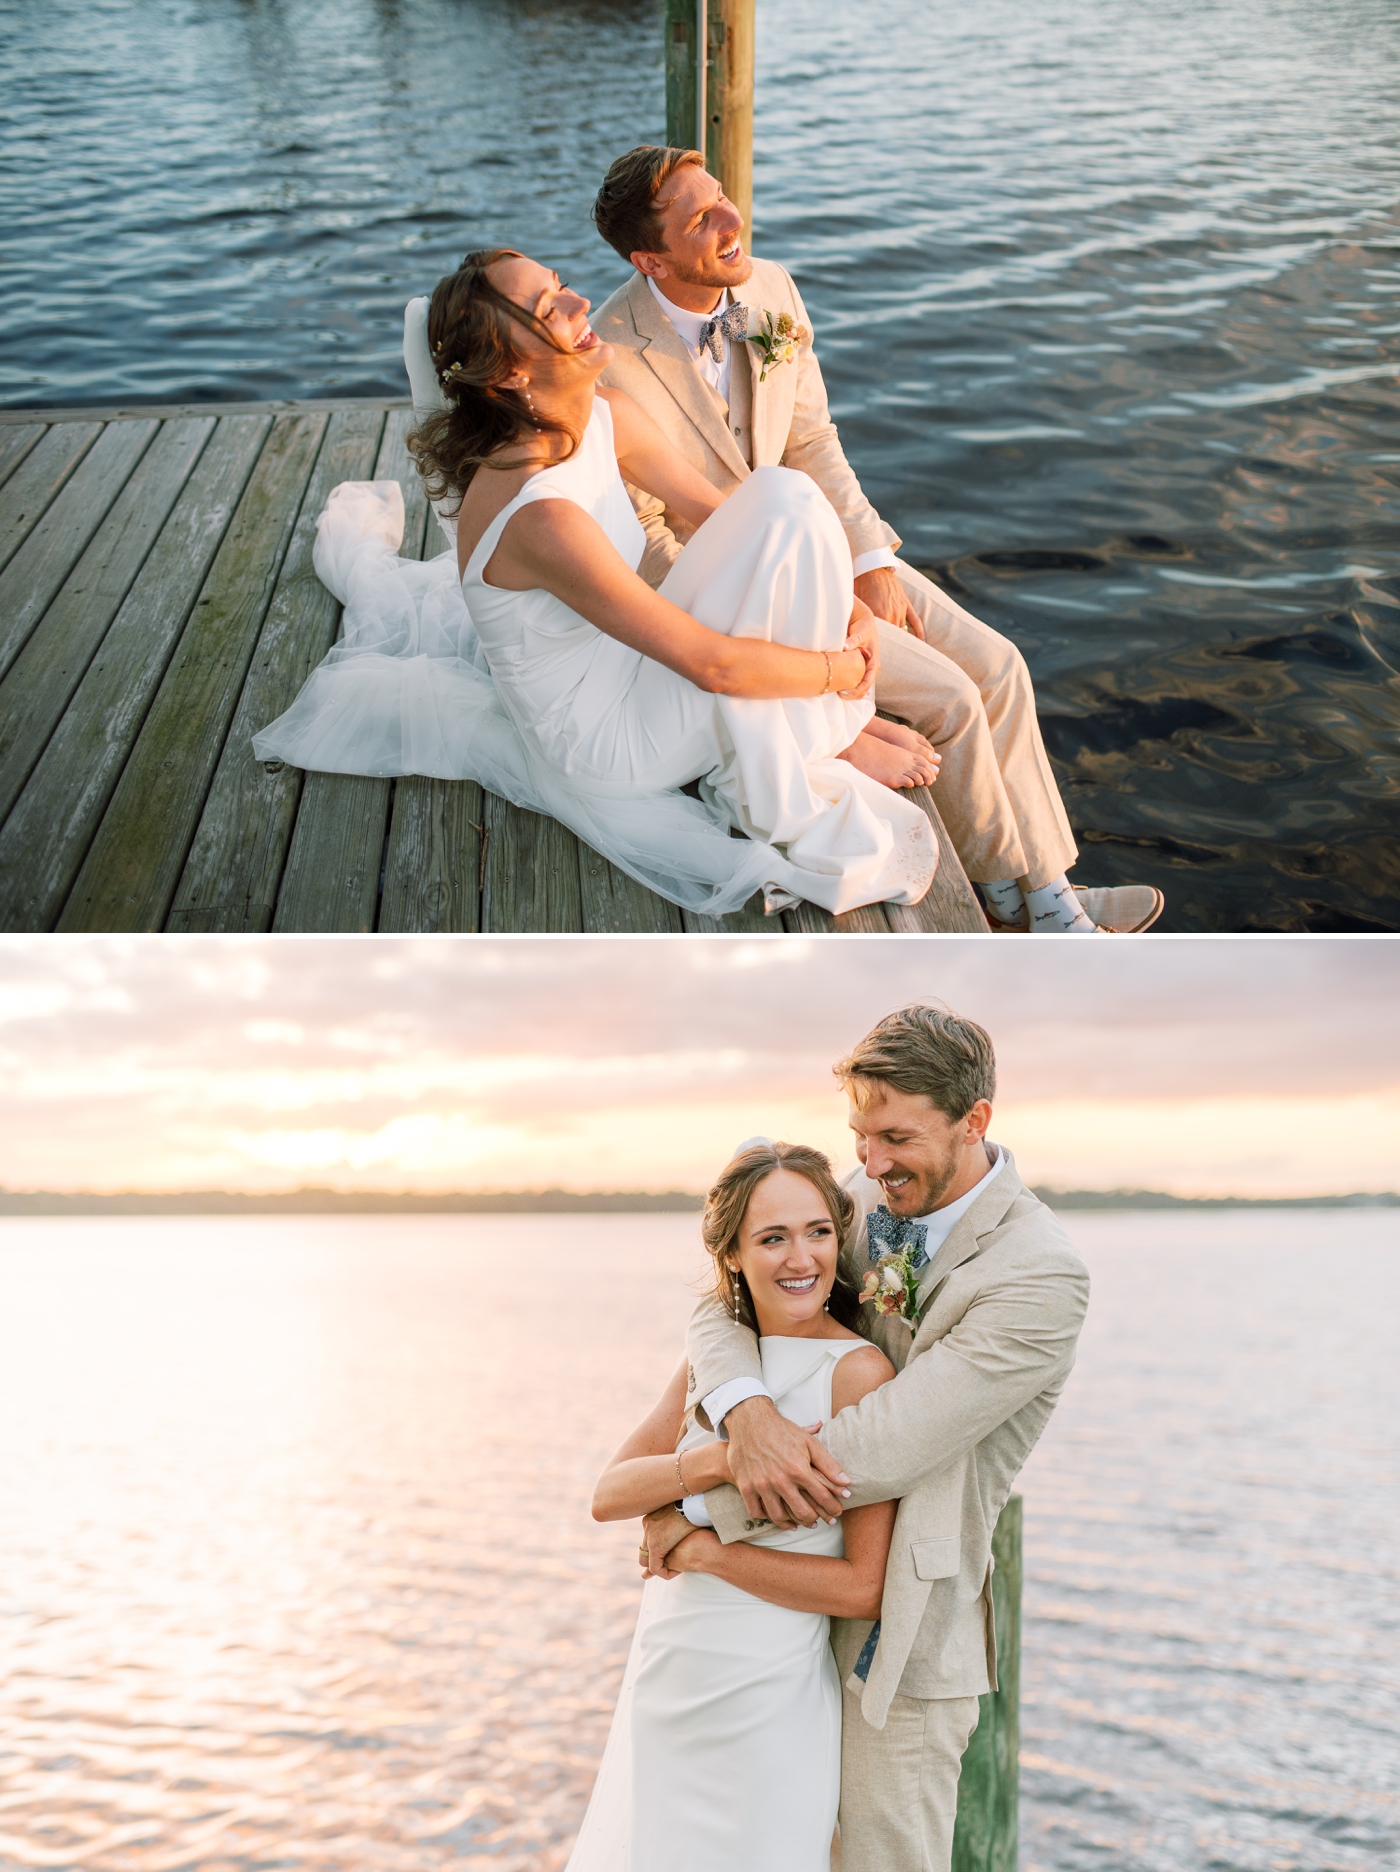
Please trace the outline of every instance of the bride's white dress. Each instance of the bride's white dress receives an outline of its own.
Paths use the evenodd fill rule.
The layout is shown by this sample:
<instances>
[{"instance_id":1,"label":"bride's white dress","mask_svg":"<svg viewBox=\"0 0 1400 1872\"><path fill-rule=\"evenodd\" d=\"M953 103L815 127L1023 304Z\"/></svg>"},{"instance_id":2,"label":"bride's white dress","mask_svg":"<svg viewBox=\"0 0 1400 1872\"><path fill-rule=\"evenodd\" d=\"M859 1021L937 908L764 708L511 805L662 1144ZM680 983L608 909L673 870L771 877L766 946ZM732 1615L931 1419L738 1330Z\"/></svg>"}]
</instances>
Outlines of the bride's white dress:
<instances>
[{"instance_id":1,"label":"bride's white dress","mask_svg":"<svg viewBox=\"0 0 1400 1872\"><path fill-rule=\"evenodd\" d=\"M545 590L505 591L481 576L511 515L535 499L570 499L590 513L631 568L639 565L646 542L616 465L610 408L600 397L575 457L535 475L487 529L457 583L453 554L423 564L398 558L404 514L398 483L345 483L335 489L317 527L315 570L345 606L343 636L284 715L254 737L256 757L325 771L472 778L528 808L558 817L632 876L686 908L721 916L761 888L771 908L805 898L835 913L874 901L918 902L932 878L937 853L928 819L918 807L836 758L872 716L874 705L827 697L759 701L711 695L594 626ZM853 596L849 548L832 508L808 477L779 467L758 469L690 539L661 591L714 631L834 652L843 644ZM701 802L677 790L698 779Z\"/></svg>"},{"instance_id":2,"label":"bride's white dress","mask_svg":"<svg viewBox=\"0 0 1400 1872\"><path fill-rule=\"evenodd\" d=\"M841 1696L826 1616L775 1607L709 1575L647 1582L608 1742L578 1840L565 1872L827 1872L840 1792ZM830 1420L832 1373L838 1360L863 1342L764 1337L760 1342L764 1380L781 1412L796 1423ZM819 1525L814 1529L770 1530L759 1539L768 1547L841 1557L842 1529ZM697 1425L686 1436L681 1449L714 1439Z\"/></svg>"}]
</instances>

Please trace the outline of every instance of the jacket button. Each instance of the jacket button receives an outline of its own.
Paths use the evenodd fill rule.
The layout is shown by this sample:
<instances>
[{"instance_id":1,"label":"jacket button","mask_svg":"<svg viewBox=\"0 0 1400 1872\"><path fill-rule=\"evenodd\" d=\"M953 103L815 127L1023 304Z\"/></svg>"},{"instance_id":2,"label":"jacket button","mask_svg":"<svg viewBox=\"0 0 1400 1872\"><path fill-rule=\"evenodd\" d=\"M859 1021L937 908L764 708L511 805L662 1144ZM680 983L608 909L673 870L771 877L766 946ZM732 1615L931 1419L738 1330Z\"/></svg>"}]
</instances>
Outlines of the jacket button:
<instances>
[{"instance_id":1,"label":"jacket button","mask_svg":"<svg viewBox=\"0 0 1400 1872\"><path fill-rule=\"evenodd\" d=\"M750 1519L745 1521L745 1527L746 1531L751 1531L754 1529L755 1525L754 1521Z\"/></svg>"}]
</instances>

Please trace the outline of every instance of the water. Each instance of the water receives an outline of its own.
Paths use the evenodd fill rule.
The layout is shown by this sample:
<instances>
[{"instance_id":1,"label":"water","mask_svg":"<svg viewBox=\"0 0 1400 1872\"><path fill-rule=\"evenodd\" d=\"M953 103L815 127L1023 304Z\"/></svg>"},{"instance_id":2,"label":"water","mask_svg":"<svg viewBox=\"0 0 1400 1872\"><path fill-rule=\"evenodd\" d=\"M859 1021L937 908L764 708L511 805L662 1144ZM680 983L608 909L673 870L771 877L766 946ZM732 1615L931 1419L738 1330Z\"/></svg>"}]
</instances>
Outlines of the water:
<instances>
[{"instance_id":1,"label":"water","mask_svg":"<svg viewBox=\"0 0 1400 1872\"><path fill-rule=\"evenodd\" d=\"M677 1354L697 1255L689 1217L188 1219L7 1223L0 1237L0 1618L7 1664L0 1687L0 1866L112 1872L251 1872L271 1866L333 1872L431 1872L477 1858L504 1872L555 1872L565 1861L600 1752L637 1602L631 1528L598 1529L585 1512L594 1473L659 1390ZM1070 1217L1096 1288L1076 1376L1022 1480L1027 1503L1022 1858L1023 1872L1381 1872L1400 1856L1400 1671L1397 1667L1400 1269L1393 1216L1312 1214Z\"/></svg>"},{"instance_id":2,"label":"water","mask_svg":"<svg viewBox=\"0 0 1400 1872\"><path fill-rule=\"evenodd\" d=\"M1395 728L1400 670L1400 555L1397 551L1400 16L1389 0L815 0L798 15L759 0L757 249L791 267L808 300L847 449L870 493L921 563L1025 650L1088 882L1152 881L1164 887L1174 930L1400 929ZM0 15L10 115L0 148L0 250L10 282L0 314L0 400L13 404L401 393L400 308L471 246L504 239L546 256L598 300L624 276L586 220L597 177L619 148L664 135L658 14L646 0L81 0L11 3Z\"/></svg>"}]
</instances>

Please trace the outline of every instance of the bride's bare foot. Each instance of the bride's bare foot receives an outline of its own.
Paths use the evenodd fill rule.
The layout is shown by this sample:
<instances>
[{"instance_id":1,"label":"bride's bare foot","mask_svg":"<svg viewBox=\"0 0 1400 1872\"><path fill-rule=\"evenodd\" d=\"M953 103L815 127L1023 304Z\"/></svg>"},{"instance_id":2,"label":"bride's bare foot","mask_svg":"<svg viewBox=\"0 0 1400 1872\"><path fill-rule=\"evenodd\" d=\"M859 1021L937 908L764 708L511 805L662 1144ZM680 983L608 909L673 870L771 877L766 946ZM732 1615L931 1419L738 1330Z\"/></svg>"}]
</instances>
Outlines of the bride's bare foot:
<instances>
[{"instance_id":1,"label":"bride's bare foot","mask_svg":"<svg viewBox=\"0 0 1400 1872\"><path fill-rule=\"evenodd\" d=\"M871 777L894 789L933 784L937 778L941 757L923 737L902 726L875 718L840 756Z\"/></svg>"},{"instance_id":2,"label":"bride's bare foot","mask_svg":"<svg viewBox=\"0 0 1400 1872\"><path fill-rule=\"evenodd\" d=\"M874 715L862 732L937 761L942 758L929 741L910 727Z\"/></svg>"}]
</instances>

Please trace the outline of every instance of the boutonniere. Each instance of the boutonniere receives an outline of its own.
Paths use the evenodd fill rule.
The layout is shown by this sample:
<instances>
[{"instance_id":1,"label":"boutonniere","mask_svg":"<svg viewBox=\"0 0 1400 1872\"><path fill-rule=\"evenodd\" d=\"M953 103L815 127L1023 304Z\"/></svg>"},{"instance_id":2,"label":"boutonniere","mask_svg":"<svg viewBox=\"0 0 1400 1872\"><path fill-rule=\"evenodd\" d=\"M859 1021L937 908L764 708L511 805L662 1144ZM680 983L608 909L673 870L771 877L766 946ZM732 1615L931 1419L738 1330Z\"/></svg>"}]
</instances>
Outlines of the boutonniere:
<instances>
[{"instance_id":1,"label":"boutonniere","mask_svg":"<svg viewBox=\"0 0 1400 1872\"><path fill-rule=\"evenodd\" d=\"M765 312L760 330L748 338L748 342L758 350L763 360L759 383L764 381L769 370L795 360L802 345L811 345L812 335L809 329L792 318L791 314Z\"/></svg>"},{"instance_id":2,"label":"boutonniere","mask_svg":"<svg viewBox=\"0 0 1400 1872\"><path fill-rule=\"evenodd\" d=\"M911 1247L903 1252L884 1256L866 1276L860 1298L863 1304L871 1305L880 1316L899 1316L915 1327L918 1322L918 1277L920 1269L928 1264L926 1255L916 1262L915 1256L919 1251Z\"/></svg>"}]
</instances>

